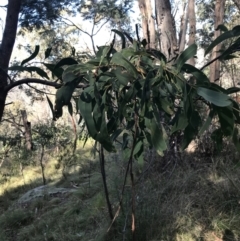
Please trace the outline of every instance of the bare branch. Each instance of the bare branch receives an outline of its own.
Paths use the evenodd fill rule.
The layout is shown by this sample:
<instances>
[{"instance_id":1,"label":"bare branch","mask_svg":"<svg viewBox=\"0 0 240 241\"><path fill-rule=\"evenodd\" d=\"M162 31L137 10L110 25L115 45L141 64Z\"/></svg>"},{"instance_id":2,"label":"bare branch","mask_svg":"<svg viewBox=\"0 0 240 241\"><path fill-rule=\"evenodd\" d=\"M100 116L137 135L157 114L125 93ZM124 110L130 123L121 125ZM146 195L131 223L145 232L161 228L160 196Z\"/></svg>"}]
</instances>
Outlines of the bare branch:
<instances>
[{"instance_id":1,"label":"bare branch","mask_svg":"<svg viewBox=\"0 0 240 241\"><path fill-rule=\"evenodd\" d=\"M76 27L78 30L89 36L91 36L89 33L83 30L76 24L72 21L67 18L61 16L61 19L66 20L63 22L67 24L67 25ZM68 21L72 24L70 24L67 22L65 21Z\"/></svg>"},{"instance_id":2,"label":"bare branch","mask_svg":"<svg viewBox=\"0 0 240 241\"><path fill-rule=\"evenodd\" d=\"M34 87L29 84L27 84L29 87L33 89L37 92L39 92L43 94L49 95L53 95L53 96L56 94L49 93L38 89Z\"/></svg>"},{"instance_id":3,"label":"bare branch","mask_svg":"<svg viewBox=\"0 0 240 241\"><path fill-rule=\"evenodd\" d=\"M57 88L59 88L64 84L59 84L57 83L44 80L35 78L24 78L26 79L22 79L15 82L5 87L4 91L7 92L14 88L15 87L23 84L27 84L32 83L41 84ZM89 85L87 84L80 84L76 87L79 88L85 88Z\"/></svg>"},{"instance_id":4,"label":"bare branch","mask_svg":"<svg viewBox=\"0 0 240 241\"><path fill-rule=\"evenodd\" d=\"M99 28L93 35L94 37L97 33L98 35L98 33L102 28L110 19L109 17Z\"/></svg>"}]
</instances>

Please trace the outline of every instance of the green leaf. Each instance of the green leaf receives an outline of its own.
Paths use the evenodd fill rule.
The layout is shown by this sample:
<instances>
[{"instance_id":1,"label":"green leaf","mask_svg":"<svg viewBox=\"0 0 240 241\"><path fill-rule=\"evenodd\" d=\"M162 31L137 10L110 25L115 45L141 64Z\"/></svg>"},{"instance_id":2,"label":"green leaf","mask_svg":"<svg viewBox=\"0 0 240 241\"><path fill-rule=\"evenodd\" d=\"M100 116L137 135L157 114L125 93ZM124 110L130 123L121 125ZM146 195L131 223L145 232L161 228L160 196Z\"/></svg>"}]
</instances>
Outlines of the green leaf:
<instances>
[{"instance_id":1,"label":"green leaf","mask_svg":"<svg viewBox=\"0 0 240 241\"><path fill-rule=\"evenodd\" d=\"M240 124L240 111L239 104L236 102L232 100L231 99L233 106L233 108L232 109L235 121L235 123Z\"/></svg>"},{"instance_id":2,"label":"green leaf","mask_svg":"<svg viewBox=\"0 0 240 241\"><path fill-rule=\"evenodd\" d=\"M233 142L237 150L240 152L240 142L238 134L238 129L236 128L234 128L232 139Z\"/></svg>"},{"instance_id":3,"label":"green leaf","mask_svg":"<svg viewBox=\"0 0 240 241\"><path fill-rule=\"evenodd\" d=\"M139 140L136 144L134 148L133 155L134 157L137 153L138 155L138 152L142 149L143 145L143 144L142 140Z\"/></svg>"},{"instance_id":4,"label":"green leaf","mask_svg":"<svg viewBox=\"0 0 240 241\"><path fill-rule=\"evenodd\" d=\"M47 95L46 94L47 101L51 110L53 117L54 119L54 110L53 105L51 101Z\"/></svg>"},{"instance_id":5,"label":"green leaf","mask_svg":"<svg viewBox=\"0 0 240 241\"><path fill-rule=\"evenodd\" d=\"M188 60L196 55L197 51L197 45L195 44L193 44L191 45L181 53L176 62L177 67L178 71L180 71L182 67L187 61Z\"/></svg>"},{"instance_id":6,"label":"green leaf","mask_svg":"<svg viewBox=\"0 0 240 241\"><path fill-rule=\"evenodd\" d=\"M225 32L215 39L208 47L205 52L204 56L206 56L214 47L222 42L227 39L239 36L240 34L240 26L237 26L232 29L232 30Z\"/></svg>"},{"instance_id":7,"label":"green leaf","mask_svg":"<svg viewBox=\"0 0 240 241\"><path fill-rule=\"evenodd\" d=\"M160 99L161 107L167 114L172 115L174 114L173 107L172 103L171 103L165 99L162 98Z\"/></svg>"},{"instance_id":8,"label":"green leaf","mask_svg":"<svg viewBox=\"0 0 240 241\"><path fill-rule=\"evenodd\" d=\"M228 30L228 28L223 24L222 24L218 25L218 27L216 29L216 31L220 30L224 32L227 32Z\"/></svg>"},{"instance_id":9,"label":"green leaf","mask_svg":"<svg viewBox=\"0 0 240 241\"><path fill-rule=\"evenodd\" d=\"M68 111L71 116L73 115L73 109L72 104L73 103L69 102L68 107Z\"/></svg>"},{"instance_id":10,"label":"green leaf","mask_svg":"<svg viewBox=\"0 0 240 241\"><path fill-rule=\"evenodd\" d=\"M163 151L167 150L167 137L166 132L161 124L161 128L160 129L155 119L152 119L151 128L151 139L152 143L156 150L159 155L162 156L164 155Z\"/></svg>"},{"instance_id":11,"label":"green leaf","mask_svg":"<svg viewBox=\"0 0 240 241\"><path fill-rule=\"evenodd\" d=\"M112 30L112 31L119 35L121 37L122 43L122 48L123 50L126 46L126 42L125 37L123 33L115 29Z\"/></svg>"},{"instance_id":12,"label":"green leaf","mask_svg":"<svg viewBox=\"0 0 240 241\"><path fill-rule=\"evenodd\" d=\"M30 73L35 72L43 78L49 79L49 78L46 72L40 68L38 67L33 67L17 66L12 66L8 68L8 70L15 71L26 71Z\"/></svg>"},{"instance_id":13,"label":"green leaf","mask_svg":"<svg viewBox=\"0 0 240 241\"><path fill-rule=\"evenodd\" d=\"M195 137L197 133L196 129L194 128L193 127L193 126L189 124L186 128L185 127L184 134L182 144L181 146L182 150L186 149L190 143Z\"/></svg>"},{"instance_id":14,"label":"green leaf","mask_svg":"<svg viewBox=\"0 0 240 241\"><path fill-rule=\"evenodd\" d=\"M232 52L233 53L237 50L239 49L240 42L240 38L239 38L235 41L234 42L234 43L227 48L218 58L220 61L231 59L233 58Z\"/></svg>"},{"instance_id":15,"label":"green leaf","mask_svg":"<svg viewBox=\"0 0 240 241\"><path fill-rule=\"evenodd\" d=\"M43 78L49 79L49 78L46 72L40 68L38 67L27 67L26 70L30 72L35 72Z\"/></svg>"},{"instance_id":16,"label":"green leaf","mask_svg":"<svg viewBox=\"0 0 240 241\"><path fill-rule=\"evenodd\" d=\"M35 49L31 56L21 62L21 66L22 66L26 63L30 61L35 58L38 54L40 49L40 47L41 46L37 45L36 44Z\"/></svg>"},{"instance_id":17,"label":"green leaf","mask_svg":"<svg viewBox=\"0 0 240 241\"><path fill-rule=\"evenodd\" d=\"M123 135L123 140L122 147L123 151L125 149L127 149L129 140L130 138L129 134L125 132Z\"/></svg>"},{"instance_id":18,"label":"green leaf","mask_svg":"<svg viewBox=\"0 0 240 241\"><path fill-rule=\"evenodd\" d=\"M131 43L133 43L133 38L126 32L124 32L124 34Z\"/></svg>"},{"instance_id":19,"label":"green leaf","mask_svg":"<svg viewBox=\"0 0 240 241\"><path fill-rule=\"evenodd\" d=\"M136 143L133 153L134 158L138 161L138 163L142 169L144 162L144 155L142 154L144 154L143 150L144 152L144 147L143 142L144 141L140 140Z\"/></svg>"},{"instance_id":20,"label":"green leaf","mask_svg":"<svg viewBox=\"0 0 240 241\"><path fill-rule=\"evenodd\" d=\"M45 51L45 59L46 59L50 56L52 48L50 47L51 48L47 48Z\"/></svg>"},{"instance_id":21,"label":"green leaf","mask_svg":"<svg viewBox=\"0 0 240 241\"><path fill-rule=\"evenodd\" d=\"M197 85L208 85L210 82L207 76L200 70L193 66L188 64L184 64L182 67L182 71L187 72L185 73L192 74L194 76L197 81L196 82Z\"/></svg>"},{"instance_id":22,"label":"green leaf","mask_svg":"<svg viewBox=\"0 0 240 241\"><path fill-rule=\"evenodd\" d=\"M43 63L43 64L47 69L51 71L52 75L52 77L53 79L55 75L58 79L62 79L62 77L63 69L61 68L55 68L55 66L56 65L52 64Z\"/></svg>"},{"instance_id":23,"label":"green leaf","mask_svg":"<svg viewBox=\"0 0 240 241\"><path fill-rule=\"evenodd\" d=\"M78 64L78 62L74 59L70 57L66 58L64 58L59 61L55 66L55 68L57 68L61 67L65 65L71 65Z\"/></svg>"},{"instance_id":24,"label":"green leaf","mask_svg":"<svg viewBox=\"0 0 240 241\"><path fill-rule=\"evenodd\" d=\"M232 108L228 107L222 108L224 107L214 107L214 108L217 112L219 119L219 121L221 125L221 130L224 136L231 136L233 132L234 126L234 119L233 112Z\"/></svg>"},{"instance_id":25,"label":"green leaf","mask_svg":"<svg viewBox=\"0 0 240 241\"><path fill-rule=\"evenodd\" d=\"M199 111L193 110L189 119L189 122L194 129L197 130L198 130L198 128L201 124L202 123L201 118L198 112Z\"/></svg>"},{"instance_id":26,"label":"green leaf","mask_svg":"<svg viewBox=\"0 0 240 241\"><path fill-rule=\"evenodd\" d=\"M236 93L240 91L240 88L238 87L232 87L227 89L227 93L230 94Z\"/></svg>"},{"instance_id":27,"label":"green leaf","mask_svg":"<svg viewBox=\"0 0 240 241\"><path fill-rule=\"evenodd\" d=\"M223 143L223 134L221 128L214 130L211 136L211 139L214 141L218 152L221 152L222 151Z\"/></svg>"},{"instance_id":28,"label":"green leaf","mask_svg":"<svg viewBox=\"0 0 240 241\"><path fill-rule=\"evenodd\" d=\"M121 85L125 86L134 78L127 72L125 71L127 70L121 70L120 68L116 68L118 69L114 70L114 73L118 80Z\"/></svg>"},{"instance_id":29,"label":"green leaf","mask_svg":"<svg viewBox=\"0 0 240 241\"><path fill-rule=\"evenodd\" d=\"M129 71L131 75L133 75L134 78L137 78L138 77L138 73L136 69L133 64L129 62L126 58L123 57L121 53L117 52L118 53L113 54L112 61L112 63L117 65L120 66L124 67L127 71Z\"/></svg>"},{"instance_id":30,"label":"green leaf","mask_svg":"<svg viewBox=\"0 0 240 241\"><path fill-rule=\"evenodd\" d=\"M115 141L122 132L124 130L120 129L116 129L112 135L111 136L111 140L114 141Z\"/></svg>"},{"instance_id":31,"label":"green leaf","mask_svg":"<svg viewBox=\"0 0 240 241\"><path fill-rule=\"evenodd\" d=\"M87 127L89 134L92 138L96 139L98 133L96 129L95 123L92 116L93 107L92 106L92 98L90 94L86 92L83 92L80 97L79 100L79 107L80 113L83 117Z\"/></svg>"},{"instance_id":32,"label":"green leaf","mask_svg":"<svg viewBox=\"0 0 240 241\"><path fill-rule=\"evenodd\" d=\"M225 107L231 105L231 100L230 102L229 96L223 93L212 90L206 88L200 87L198 87L197 90L197 94L202 97L206 100L217 106L221 107Z\"/></svg>"},{"instance_id":33,"label":"green leaf","mask_svg":"<svg viewBox=\"0 0 240 241\"><path fill-rule=\"evenodd\" d=\"M75 85L74 83L70 83L67 85L65 85L61 87L57 90L56 95L54 111L55 114L54 115L55 118L58 118L62 116L62 107L65 105L69 105L72 95L75 89Z\"/></svg>"},{"instance_id":34,"label":"green leaf","mask_svg":"<svg viewBox=\"0 0 240 241\"><path fill-rule=\"evenodd\" d=\"M215 113L216 112L212 110L212 112L211 110L206 120L199 131L199 135L202 135L209 127L211 123Z\"/></svg>"},{"instance_id":35,"label":"green leaf","mask_svg":"<svg viewBox=\"0 0 240 241\"><path fill-rule=\"evenodd\" d=\"M74 80L78 78L83 76L80 71L80 66L77 64L75 64L70 66L65 69L62 75L62 79L64 83L72 82Z\"/></svg>"},{"instance_id":36,"label":"green leaf","mask_svg":"<svg viewBox=\"0 0 240 241\"><path fill-rule=\"evenodd\" d=\"M172 134L177 131L182 130L183 130L187 127L188 123L188 119L185 114L181 113L178 117L177 119L176 117L176 122L174 124L172 128L171 133Z\"/></svg>"}]
</instances>

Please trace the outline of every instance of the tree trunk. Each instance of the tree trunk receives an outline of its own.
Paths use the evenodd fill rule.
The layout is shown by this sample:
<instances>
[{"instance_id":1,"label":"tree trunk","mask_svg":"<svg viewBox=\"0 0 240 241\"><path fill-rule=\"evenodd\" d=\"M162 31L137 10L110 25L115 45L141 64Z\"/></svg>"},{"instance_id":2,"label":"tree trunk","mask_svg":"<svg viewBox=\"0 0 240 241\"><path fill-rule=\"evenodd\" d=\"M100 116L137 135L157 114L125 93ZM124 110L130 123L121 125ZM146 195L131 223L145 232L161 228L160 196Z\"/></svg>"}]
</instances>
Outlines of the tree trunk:
<instances>
[{"instance_id":1,"label":"tree trunk","mask_svg":"<svg viewBox=\"0 0 240 241\"><path fill-rule=\"evenodd\" d=\"M9 64L13 48L15 41L17 30L18 18L20 10L21 2L21 0L8 0L8 6L7 11L6 22L3 34L2 41L0 48L0 121L1 121L5 105L6 98L7 94L7 92L5 88L8 84L8 80L7 71Z\"/></svg>"},{"instance_id":2,"label":"tree trunk","mask_svg":"<svg viewBox=\"0 0 240 241\"><path fill-rule=\"evenodd\" d=\"M23 118L23 123L25 131L25 138L26 144L25 142L26 148L29 151L33 150L32 149L32 139L31 128L31 124L29 121L28 123L26 110L21 110L22 120Z\"/></svg>"},{"instance_id":3,"label":"tree trunk","mask_svg":"<svg viewBox=\"0 0 240 241\"><path fill-rule=\"evenodd\" d=\"M176 33L175 22L171 12L171 8L170 1L168 0L155 0L155 8L156 14L157 26L158 32L160 36L160 46L161 52L168 58L166 59L170 59L175 56L175 52L177 49L177 42Z\"/></svg>"},{"instance_id":4,"label":"tree trunk","mask_svg":"<svg viewBox=\"0 0 240 241\"><path fill-rule=\"evenodd\" d=\"M195 0L189 0L188 5L188 11L187 9L189 16L189 37L188 46L189 46L195 43L196 39L196 23L195 6ZM194 66L195 66L195 59L193 57L188 60L188 63Z\"/></svg>"},{"instance_id":5,"label":"tree trunk","mask_svg":"<svg viewBox=\"0 0 240 241\"><path fill-rule=\"evenodd\" d=\"M139 7L141 14L142 18L142 22L143 34L144 39L146 39L147 43L147 48L155 48L156 46L155 26L155 22L153 16L152 8L151 4L151 0L139 0Z\"/></svg>"},{"instance_id":6,"label":"tree trunk","mask_svg":"<svg viewBox=\"0 0 240 241\"><path fill-rule=\"evenodd\" d=\"M221 32L220 30L215 31L220 24L223 24L224 10L225 4L225 0L216 0L215 5L215 16L214 23L215 21L214 28L215 28L214 39L215 39L220 36ZM219 60L215 60L210 66L210 81L213 82L219 80L220 76L220 62ZM220 55L219 51L220 51L222 45L220 44L217 45L217 46L213 48L213 51L211 56L211 60L215 59L218 55Z\"/></svg>"},{"instance_id":7,"label":"tree trunk","mask_svg":"<svg viewBox=\"0 0 240 241\"><path fill-rule=\"evenodd\" d=\"M185 3L187 2L183 3L183 14L181 18L180 32L179 35L179 53L183 52L184 48L185 48L186 36L187 30L188 14L187 7L186 9L187 3Z\"/></svg>"}]
</instances>

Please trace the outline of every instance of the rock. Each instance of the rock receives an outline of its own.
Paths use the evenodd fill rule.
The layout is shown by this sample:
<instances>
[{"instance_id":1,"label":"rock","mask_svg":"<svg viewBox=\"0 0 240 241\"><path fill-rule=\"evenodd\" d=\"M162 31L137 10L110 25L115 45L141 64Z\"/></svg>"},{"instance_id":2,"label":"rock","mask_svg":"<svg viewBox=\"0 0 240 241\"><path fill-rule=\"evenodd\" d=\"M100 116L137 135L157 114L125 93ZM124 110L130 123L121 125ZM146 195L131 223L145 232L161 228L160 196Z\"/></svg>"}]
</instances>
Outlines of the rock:
<instances>
[{"instance_id":1,"label":"rock","mask_svg":"<svg viewBox=\"0 0 240 241\"><path fill-rule=\"evenodd\" d=\"M76 189L68 188L59 188L52 186L47 185L43 186L37 187L31 190L30 190L21 197L19 199L17 202L20 204L22 203L26 203L33 200L34 199L38 198L43 197L46 195L53 196L60 195L68 193L71 193L76 191Z\"/></svg>"}]
</instances>

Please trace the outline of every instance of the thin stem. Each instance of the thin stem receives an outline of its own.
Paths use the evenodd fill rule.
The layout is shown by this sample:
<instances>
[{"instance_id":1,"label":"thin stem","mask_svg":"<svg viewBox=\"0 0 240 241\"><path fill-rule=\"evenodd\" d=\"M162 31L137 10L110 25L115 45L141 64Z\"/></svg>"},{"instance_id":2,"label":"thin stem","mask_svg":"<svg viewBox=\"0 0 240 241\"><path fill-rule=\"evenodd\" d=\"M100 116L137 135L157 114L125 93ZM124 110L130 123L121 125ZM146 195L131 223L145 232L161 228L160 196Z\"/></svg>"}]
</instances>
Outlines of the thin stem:
<instances>
[{"instance_id":1,"label":"thin stem","mask_svg":"<svg viewBox=\"0 0 240 241\"><path fill-rule=\"evenodd\" d=\"M105 194L107 204L108 208L109 215L111 220L113 220L113 214L111 205L109 197L109 193L108 191L106 179L105 164L105 159L103 147L100 143L100 150L99 154L100 158L99 157L100 161L100 165L101 171L103 182Z\"/></svg>"}]
</instances>

